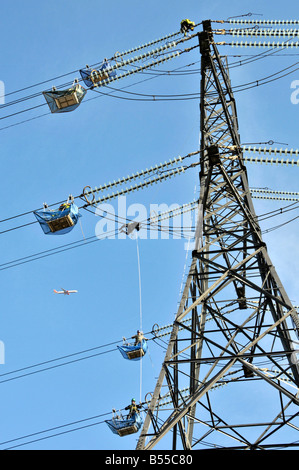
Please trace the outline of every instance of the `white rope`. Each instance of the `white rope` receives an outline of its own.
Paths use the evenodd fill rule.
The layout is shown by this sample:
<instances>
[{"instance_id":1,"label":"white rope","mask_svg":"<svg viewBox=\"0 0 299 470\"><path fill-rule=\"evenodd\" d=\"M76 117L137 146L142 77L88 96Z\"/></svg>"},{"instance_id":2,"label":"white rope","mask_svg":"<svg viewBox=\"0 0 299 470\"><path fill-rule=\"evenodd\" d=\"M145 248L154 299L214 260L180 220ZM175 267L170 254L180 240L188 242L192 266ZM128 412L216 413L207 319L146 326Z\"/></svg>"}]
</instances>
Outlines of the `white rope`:
<instances>
[{"instance_id":1,"label":"white rope","mask_svg":"<svg viewBox=\"0 0 299 470\"><path fill-rule=\"evenodd\" d=\"M140 310L140 329L142 332L142 305L141 286L141 281L140 262L140 256L138 242L138 235L136 232L136 238L137 252L138 268L139 286L139 292Z\"/></svg>"},{"instance_id":2,"label":"white rope","mask_svg":"<svg viewBox=\"0 0 299 470\"><path fill-rule=\"evenodd\" d=\"M85 240L86 240L83 230L82 224L80 219L79 217L79 221L81 229L82 235L84 239Z\"/></svg>"},{"instance_id":3,"label":"white rope","mask_svg":"<svg viewBox=\"0 0 299 470\"><path fill-rule=\"evenodd\" d=\"M142 331L142 304L141 285L141 278L140 261L140 257L138 241L138 233L136 230L136 238L137 256L138 268L139 288L139 298L140 318L140 331ZM140 402L142 402L142 363L143 361L141 356L139 363L140 361Z\"/></svg>"}]
</instances>

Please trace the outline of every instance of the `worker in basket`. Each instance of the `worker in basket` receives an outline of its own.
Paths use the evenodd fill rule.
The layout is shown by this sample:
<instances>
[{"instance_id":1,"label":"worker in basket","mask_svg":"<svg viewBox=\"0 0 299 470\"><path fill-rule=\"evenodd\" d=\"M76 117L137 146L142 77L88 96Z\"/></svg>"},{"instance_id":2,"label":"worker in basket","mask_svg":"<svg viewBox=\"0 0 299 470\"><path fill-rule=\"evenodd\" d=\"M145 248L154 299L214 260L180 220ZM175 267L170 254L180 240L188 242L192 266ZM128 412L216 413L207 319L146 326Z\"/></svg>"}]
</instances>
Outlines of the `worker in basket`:
<instances>
[{"instance_id":1,"label":"worker in basket","mask_svg":"<svg viewBox=\"0 0 299 470\"><path fill-rule=\"evenodd\" d=\"M133 398L132 397L131 404L126 407L125 406L125 410L129 410L128 419L132 418L134 415L135 414L139 414L139 410L143 407L140 405L136 404L136 400Z\"/></svg>"},{"instance_id":2,"label":"worker in basket","mask_svg":"<svg viewBox=\"0 0 299 470\"><path fill-rule=\"evenodd\" d=\"M69 208L70 208L70 204L68 203L64 203L59 206L59 211L63 211Z\"/></svg>"},{"instance_id":3,"label":"worker in basket","mask_svg":"<svg viewBox=\"0 0 299 470\"><path fill-rule=\"evenodd\" d=\"M142 347L142 342L143 340L147 341L147 338L145 338L142 331L138 330L137 329L137 334L133 336L132 335L132 339L136 339L135 340L134 346L137 346L139 343Z\"/></svg>"},{"instance_id":4,"label":"worker in basket","mask_svg":"<svg viewBox=\"0 0 299 470\"><path fill-rule=\"evenodd\" d=\"M181 21L181 28L180 30L185 36L187 32L191 30L192 32L194 29L195 25L196 24L188 19L185 19Z\"/></svg>"}]
</instances>

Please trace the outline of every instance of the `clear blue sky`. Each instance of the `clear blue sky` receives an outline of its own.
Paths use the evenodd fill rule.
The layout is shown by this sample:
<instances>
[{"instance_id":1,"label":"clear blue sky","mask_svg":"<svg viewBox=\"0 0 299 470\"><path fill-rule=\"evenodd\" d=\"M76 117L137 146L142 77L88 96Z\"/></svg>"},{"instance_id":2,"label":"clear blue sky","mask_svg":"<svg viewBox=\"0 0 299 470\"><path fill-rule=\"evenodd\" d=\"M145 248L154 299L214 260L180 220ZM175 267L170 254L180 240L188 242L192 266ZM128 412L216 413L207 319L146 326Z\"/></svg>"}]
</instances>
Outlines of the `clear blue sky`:
<instances>
[{"instance_id":1,"label":"clear blue sky","mask_svg":"<svg viewBox=\"0 0 299 470\"><path fill-rule=\"evenodd\" d=\"M116 96L101 96L90 91L79 108L70 114L52 115L46 105L6 118L6 116L45 103L40 91L80 78L78 70L86 65L99 62L104 58L178 31L181 19L188 18L198 23L206 19L223 19L252 12L257 19L298 19L298 5L293 1L224 0L207 2L189 1L139 1L53 0L50 5L33 0L2 4L0 35L2 47L0 80L5 84L5 103L38 92L37 97L0 110L1 163L1 220L25 212L66 199L69 194L79 195L85 185L98 186L175 157L199 150L199 99L155 101L127 100L138 96L119 92ZM164 344L150 341L149 351L142 364L125 361L114 345L44 365L48 367L100 352L105 354L13 380L7 379L39 370L41 366L10 375L3 375L29 366L119 341L134 334L140 324L139 287L136 241L115 239L100 241L0 271L1 291L0 338L5 347L5 364L0 364L0 442L13 441L0 447L5 448L102 421L110 416L86 420L126 406L133 396L138 400L154 389L164 355ZM178 304L186 257L185 240L163 239L141 239L138 244L140 254L143 332L150 332L154 324L164 325L172 323ZM263 86L236 93L241 143L275 141L277 147L298 148L298 106L291 103L291 82L299 78L298 72ZM160 70L199 70L193 74L153 76L137 74L114 84L115 89L131 85L126 91L150 95L199 93L200 53L195 49L190 53L161 65ZM2 264L66 244L84 240L79 223L69 235L46 237L37 223L1 235ZM135 449L137 435L121 438L113 435L105 424L99 424L19 447L21 449ZM265 235L270 255L292 301L298 306L298 220ZM149 212L150 204L185 204L198 196L198 173L196 169L179 177L128 196L127 205L142 203ZM298 168L248 164L250 186L298 192ZM230 70L233 86L258 80L293 64L298 61L297 49ZM98 217L83 210L81 221L85 238L94 236ZM262 214L287 205L281 201L254 200L257 214ZM233 63L243 58L234 55L259 53L263 50L227 48L219 49ZM263 230L285 222L298 214L299 210L262 222ZM1 224L1 231L35 221L31 215ZM54 295L53 290L61 287L78 290L78 294L68 297ZM15 441L15 439L82 420L79 424ZM52 78L50 82L17 94L8 94ZM70 72L74 73L60 79L54 78ZM153 78L139 84L145 78ZM117 201L113 205L117 213Z\"/></svg>"}]
</instances>

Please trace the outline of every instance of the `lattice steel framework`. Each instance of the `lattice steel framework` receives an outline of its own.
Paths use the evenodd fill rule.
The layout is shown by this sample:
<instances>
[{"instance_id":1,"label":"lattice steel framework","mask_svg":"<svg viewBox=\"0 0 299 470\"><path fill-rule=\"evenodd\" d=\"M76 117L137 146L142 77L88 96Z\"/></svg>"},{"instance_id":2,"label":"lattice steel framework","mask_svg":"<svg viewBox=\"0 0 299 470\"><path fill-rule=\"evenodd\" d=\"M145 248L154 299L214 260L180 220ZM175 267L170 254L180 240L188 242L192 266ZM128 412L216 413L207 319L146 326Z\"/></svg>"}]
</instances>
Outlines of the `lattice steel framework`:
<instances>
[{"instance_id":1,"label":"lattice steel framework","mask_svg":"<svg viewBox=\"0 0 299 470\"><path fill-rule=\"evenodd\" d=\"M137 450L148 450L156 447L164 449L205 449L210 448L243 449L265 449L299 446L299 394L299 368L297 359L299 324L298 314L289 299L270 259L253 206L239 138L237 115L226 60L220 56L214 42L210 21L206 21L199 36L201 59L201 157L199 214L195 248L193 252L191 265L162 366L137 445Z\"/></svg>"}]
</instances>

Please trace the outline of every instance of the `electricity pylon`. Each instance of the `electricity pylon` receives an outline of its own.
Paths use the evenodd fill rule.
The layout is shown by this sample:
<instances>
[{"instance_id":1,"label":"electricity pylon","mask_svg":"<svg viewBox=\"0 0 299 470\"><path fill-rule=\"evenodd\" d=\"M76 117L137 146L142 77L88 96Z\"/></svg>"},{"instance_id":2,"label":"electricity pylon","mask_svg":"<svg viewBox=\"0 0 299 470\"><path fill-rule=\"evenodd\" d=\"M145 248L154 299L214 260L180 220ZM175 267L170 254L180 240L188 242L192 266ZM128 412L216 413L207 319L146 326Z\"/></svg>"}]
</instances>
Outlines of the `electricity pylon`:
<instances>
[{"instance_id":1,"label":"electricity pylon","mask_svg":"<svg viewBox=\"0 0 299 470\"><path fill-rule=\"evenodd\" d=\"M212 448L239 449L267 449L299 446L299 400L299 367L297 358L299 325L298 314L290 301L270 259L253 206L239 138L236 108L225 58L220 57L214 40L210 21L204 21L202 32L198 34L201 56L201 145L199 215L192 261L160 373L150 401L136 450L151 450L157 445L163 449L201 449Z\"/></svg>"}]
</instances>

